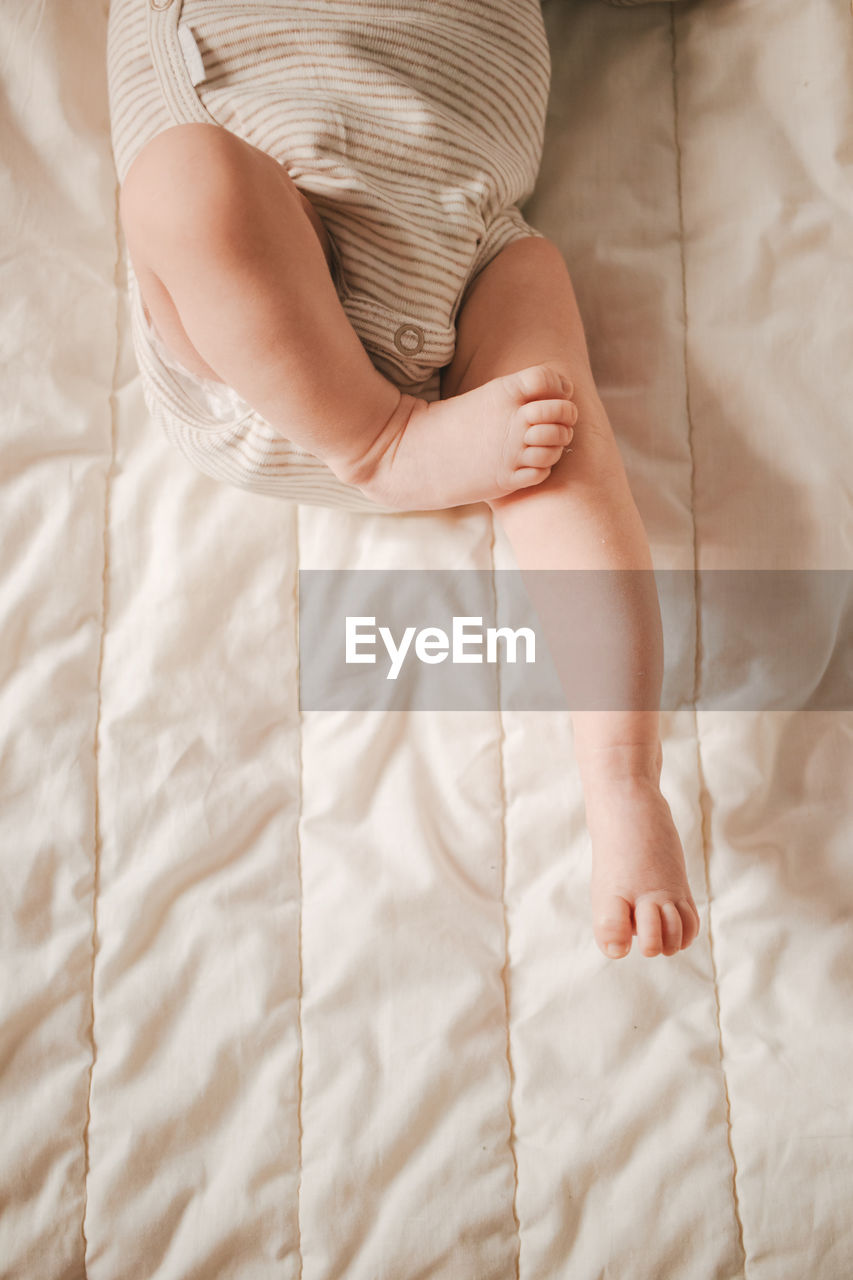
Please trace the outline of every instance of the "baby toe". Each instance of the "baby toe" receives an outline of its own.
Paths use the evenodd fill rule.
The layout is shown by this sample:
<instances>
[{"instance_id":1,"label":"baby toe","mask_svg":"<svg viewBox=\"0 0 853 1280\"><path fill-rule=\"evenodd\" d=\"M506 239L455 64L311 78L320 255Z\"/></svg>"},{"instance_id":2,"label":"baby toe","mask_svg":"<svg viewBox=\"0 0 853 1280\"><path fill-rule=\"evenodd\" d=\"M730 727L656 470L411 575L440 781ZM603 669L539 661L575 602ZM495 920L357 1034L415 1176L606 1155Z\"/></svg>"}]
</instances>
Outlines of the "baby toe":
<instances>
[{"instance_id":1,"label":"baby toe","mask_svg":"<svg viewBox=\"0 0 853 1280\"><path fill-rule=\"evenodd\" d=\"M523 488L532 487L541 483L550 475L551 467L535 467L528 466L519 468L512 473L510 492Z\"/></svg>"},{"instance_id":2,"label":"baby toe","mask_svg":"<svg viewBox=\"0 0 853 1280\"><path fill-rule=\"evenodd\" d=\"M622 898L614 897L608 899L603 908L594 920L594 933L598 946L608 958L621 958L627 955L630 949L633 934L630 904Z\"/></svg>"},{"instance_id":3,"label":"baby toe","mask_svg":"<svg viewBox=\"0 0 853 1280\"><path fill-rule=\"evenodd\" d=\"M556 423L537 423L527 428L524 435L524 443L529 446L564 447L570 443L574 433L572 427Z\"/></svg>"},{"instance_id":4,"label":"baby toe","mask_svg":"<svg viewBox=\"0 0 853 1280\"><path fill-rule=\"evenodd\" d=\"M546 467L550 468L556 465L563 453L563 446L549 448L541 447L524 447L519 456L519 465L526 467Z\"/></svg>"},{"instance_id":5,"label":"baby toe","mask_svg":"<svg viewBox=\"0 0 853 1280\"><path fill-rule=\"evenodd\" d=\"M643 955L650 957L660 955L662 948L662 936L663 932L659 905L655 902L647 900L641 900L636 904L635 911L638 940Z\"/></svg>"},{"instance_id":6,"label":"baby toe","mask_svg":"<svg viewBox=\"0 0 853 1280\"><path fill-rule=\"evenodd\" d=\"M678 900L676 905L680 915L682 927L681 949L685 949L695 940L700 930L700 922L698 912L692 900L685 898Z\"/></svg>"},{"instance_id":7,"label":"baby toe","mask_svg":"<svg viewBox=\"0 0 853 1280\"><path fill-rule=\"evenodd\" d=\"M569 399L536 400L524 405L520 411L524 419L530 424L554 424L568 426L573 426L577 420L578 413L576 405Z\"/></svg>"},{"instance_id":8,"label":"baby toe","mask_svg":"<svg viewBox=\"0 0 853 1280\"><path fill-rule=\"evenodd\" d=\"M524 397L529 400L540 400L549 397L558 397L571 395L572 385L556 369L544 364L526 368L513 375L516 379Z\"/></svg>"},{"instance_id":9,"label":"baby toe","mask_svg":"<svg viewBox=\"0 0 853 1280\"><path fill-rule=\"evenodd\" d=\"M676 954L681 948L683 931L681 915L675 902L666 902L661 905L660 910L662 925L662 949L664 955L669 956Z\"/></svg>"}]
</instances>

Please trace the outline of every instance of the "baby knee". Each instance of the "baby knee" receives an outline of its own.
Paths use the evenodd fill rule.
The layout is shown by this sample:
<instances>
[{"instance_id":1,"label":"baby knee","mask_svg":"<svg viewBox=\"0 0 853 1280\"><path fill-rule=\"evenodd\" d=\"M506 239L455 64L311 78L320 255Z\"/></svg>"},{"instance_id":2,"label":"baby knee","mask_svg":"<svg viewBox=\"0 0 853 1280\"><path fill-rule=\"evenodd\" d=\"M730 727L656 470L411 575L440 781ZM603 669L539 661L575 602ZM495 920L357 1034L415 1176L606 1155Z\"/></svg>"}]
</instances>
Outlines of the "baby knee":
<instances>
[{"instance_id":1,"label":"baby knee","mask_svg":"<svg viewBox=\"0 0 853 1280\"><path fill-rule=\"evenodd\" d=\"M239 244L238 228L246 226L242 206L248 179L246 159L241 141L220 126L203 124L178 125L159 134L144 147L131 166L120 191L120 216L129 242L153 246L177 242L184 250L194 247L210 251Z\"/></svg>"}]
</instances>

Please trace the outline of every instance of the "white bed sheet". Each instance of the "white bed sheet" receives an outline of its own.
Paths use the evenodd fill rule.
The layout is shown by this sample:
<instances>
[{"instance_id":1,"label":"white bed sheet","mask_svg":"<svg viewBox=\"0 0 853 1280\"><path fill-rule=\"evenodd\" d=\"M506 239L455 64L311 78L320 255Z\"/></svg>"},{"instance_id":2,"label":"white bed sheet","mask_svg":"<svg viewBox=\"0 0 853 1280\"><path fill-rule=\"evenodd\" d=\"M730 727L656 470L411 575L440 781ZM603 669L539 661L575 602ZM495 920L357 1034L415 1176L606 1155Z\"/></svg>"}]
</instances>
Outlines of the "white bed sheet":
<instances>
[{"instance_id":1,"label":"white bed sheet","mask_svg":"<svg viewBox=\"0 0 853 1280\"><path fill-rule=\"evenodd\" d=\"M295 579L299 568L512 567L509 549L482 509L390 518L291 506L219 486L193 471L149 424L130 347L104 72L106 4L0 6L4 64L0 347L4 382L0 587L0 1061L0 1275L18 1280L185 1280L206 1277L384 1280L654 1280L658 1277L847 1280L853 1272L852 1059L851 712L667 712L664 782L684 844L703 927L697 944L674 960L607 962L593 945L588 916L589 851L566 714L298 712ZM526 214L564 249L587 325L591 356L660 568L852 568L851 468L851 14L835 0L709 0L628 10L548 0L555 77L541 182Z\"/></svg>"}]
</instances>

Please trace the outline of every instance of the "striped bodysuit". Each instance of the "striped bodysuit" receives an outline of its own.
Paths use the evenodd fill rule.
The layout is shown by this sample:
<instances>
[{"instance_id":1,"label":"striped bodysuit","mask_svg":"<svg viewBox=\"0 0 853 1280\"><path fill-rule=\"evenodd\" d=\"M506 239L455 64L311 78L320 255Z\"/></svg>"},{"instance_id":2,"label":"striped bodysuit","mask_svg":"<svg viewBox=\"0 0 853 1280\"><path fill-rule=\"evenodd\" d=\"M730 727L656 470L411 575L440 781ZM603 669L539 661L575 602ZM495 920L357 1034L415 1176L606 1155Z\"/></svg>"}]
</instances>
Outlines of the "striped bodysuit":
<instances>
[{"instance_id":1,"label":"striped bodysuit","mask_svg":"<svg viewBox=\"0 0 853 1280\"><path fill-rule=\"evenodd\" d=\"M217 123L275 158L317 210L331 239L335 285L345 313L377 368L401 390L431 400L439 398L440 369L454 356L457 311L470 280L509 242L537 233L517 208L533 189L540 162L550 78L550 61L539 0L413 0L403 5L364 0L110 0L108 63L112 142L120 182L146 142L177 123ZM322 462L281 437L237 393L199 378L174 361L145 316L139 289L128 262L134 343L147 405L172 442L206 474L256 491L299 501L377 510L375 503L334 477Z\"/></svg>"}]
</instances>

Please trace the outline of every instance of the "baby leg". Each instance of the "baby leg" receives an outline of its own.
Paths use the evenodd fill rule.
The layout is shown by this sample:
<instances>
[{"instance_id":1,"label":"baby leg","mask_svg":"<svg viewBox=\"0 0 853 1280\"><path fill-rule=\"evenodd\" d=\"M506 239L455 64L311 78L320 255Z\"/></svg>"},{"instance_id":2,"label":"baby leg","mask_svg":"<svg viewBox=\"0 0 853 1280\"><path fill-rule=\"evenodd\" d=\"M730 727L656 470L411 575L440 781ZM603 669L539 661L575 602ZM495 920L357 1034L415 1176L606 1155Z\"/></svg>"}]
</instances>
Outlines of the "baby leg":
<instances>
[{"instance_id":1,"label":"baby leg","mask_svg":"<svg viewBox=\"0 0 853 1280\"><path fill-rule=\"evenodd\" d=\"M131 166L121 192L121 214L131 256L149 311L165 318L178 356L198 371L232 385L280 433L323 460L339 478L358 487L382 504L403 509L435 509L502 495L543 480L569 440L575 411L559 372L535 362L451 402L430 403L402 393L376 370L340 305L323 250L321 230L306 212L306 203L281 165L263 152L215 125L191 124L172 127L149 142Z\"/></svg>"},{"instance_id":2,"label":"baby leg","mask_svg":"<svg viewBox=\"0 0 853 1280\"><path fill-rule=\"evenodd\" d=\"M508 535L521 571L546 569L652 569L652 561L643 526L630 492L619 450L592 377L583 330L568 272L559 250L548 240L529 238L511 243L473 280L458 321L458 343L454 360L444 372L443 389L451 397L537 359L572 380L578 416L572 448L541 485L488 503ZM606 955L625 956L635 932L644 955L672 954L692 943L700 924L687 879L682 847L668 806L658 787L662 762L658 711L629 708L658 707L662 675L660 617L656 593L647 574L613 576L614 588L628 578L630 599L615 600L613 613L620 618L626 667L623 683L632 695L623 711L578 711L573 714L576 752L584 786L587 820L593 844L592 909L596 940ZM535 573L525 573L525 584L544 625L560 612ZM493 316L513 316L513 326L494 326ZM560 650L560 635L547 634L555 658Z\"/></svg>"}]
</instances>

